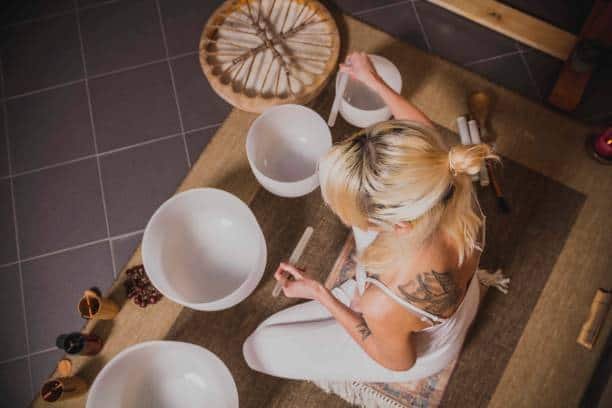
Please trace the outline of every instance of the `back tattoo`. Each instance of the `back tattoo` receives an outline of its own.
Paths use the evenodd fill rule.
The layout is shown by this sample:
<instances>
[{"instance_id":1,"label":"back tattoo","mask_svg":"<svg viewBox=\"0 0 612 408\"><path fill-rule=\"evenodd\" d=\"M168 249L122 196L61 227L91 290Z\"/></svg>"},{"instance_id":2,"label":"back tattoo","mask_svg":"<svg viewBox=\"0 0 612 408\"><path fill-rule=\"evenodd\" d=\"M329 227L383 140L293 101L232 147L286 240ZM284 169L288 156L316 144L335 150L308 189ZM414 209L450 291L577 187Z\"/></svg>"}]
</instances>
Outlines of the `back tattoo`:
<instances>
[{"instance_id":1,"label":"back tattoo","mask_svg":"<svg viewBox=\"0 0 612 408\"><path fill-rule=\"evenodd\" d=\"M433 270L430 272L425 272L417 275L416 279L402 285L398 285L398 289L403 298L428 312L438 316L444 316L449 312L453 311L461 295L460 291L451 274L449 273L440 273Z\"/></svg>"}]
</instances>

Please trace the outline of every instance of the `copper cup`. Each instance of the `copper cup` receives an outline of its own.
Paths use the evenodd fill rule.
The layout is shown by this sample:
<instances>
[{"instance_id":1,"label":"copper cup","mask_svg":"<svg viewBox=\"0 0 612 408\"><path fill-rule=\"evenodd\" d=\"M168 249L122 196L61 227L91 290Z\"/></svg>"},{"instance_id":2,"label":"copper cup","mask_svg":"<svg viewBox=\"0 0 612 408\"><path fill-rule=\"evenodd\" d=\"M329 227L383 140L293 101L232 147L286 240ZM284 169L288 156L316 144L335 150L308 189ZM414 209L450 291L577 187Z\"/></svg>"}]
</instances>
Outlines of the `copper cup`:
<instances>
[{"instance_id":1,"label":"copper cup","mask_svg":"<svg viewBox=\"0 0 612 408\"><path fill-rule=\"evenodd\" d=\"M69 377L62 377L48 380L42 386L40 394L42 399L47 402L55 402L77 397L83 394L87 391L88 387L87 383L79 377L73 376Z\"/></svg>"},{"instance_id":2,"label":"copper cup","mask_svg":"<svg viewBox=\"0 0 612 408\"><path fill-rule=\"evenodd\" d=\"M90 319L109 320L113 319L119 310L119 306L110 299L102 297L92 290L86 290L78 305L78 310L81 316L86 319Z\"/></svg>"}]
</instances>

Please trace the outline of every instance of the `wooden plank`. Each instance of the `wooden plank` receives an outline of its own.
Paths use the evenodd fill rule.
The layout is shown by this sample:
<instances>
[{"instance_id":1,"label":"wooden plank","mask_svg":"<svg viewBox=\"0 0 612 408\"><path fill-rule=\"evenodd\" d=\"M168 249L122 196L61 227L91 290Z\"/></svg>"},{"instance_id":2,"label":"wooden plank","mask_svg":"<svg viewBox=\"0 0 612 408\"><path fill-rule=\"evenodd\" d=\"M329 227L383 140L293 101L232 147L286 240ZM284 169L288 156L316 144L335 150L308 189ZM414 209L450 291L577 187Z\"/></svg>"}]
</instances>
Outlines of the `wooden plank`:
<instances>
[{"instance_id":1,"label":"wooden plank","mask_svg":"<svg viewBox=\"0 0 612 408\"><path fill-rule=\"evenodd\" d=\"M581 100L585 89L592 75L593 66L587 66L579 72L575 70L575 55L566 61L560 73L557 81L549 97L548 101L552 104L566 111L572 111L577 107ZM609 48L612 47L612 3L607 0L598 0L593 7L591 12L581 31L579 39L580 43L575 47L578 49L583 45L582 41L596 41Z\"/></svg>"},{"instance_id":2,"label":"wooden plank","mask_svg":"<svg viewBox=\"0 0 612 408\"><path fill-rule=\"evenodd\" d=\"M576 36L543 21L493 0L427 0L430 2L518 41L562 60L567 60L576 43Z\"/></svg>"}]
</instances>

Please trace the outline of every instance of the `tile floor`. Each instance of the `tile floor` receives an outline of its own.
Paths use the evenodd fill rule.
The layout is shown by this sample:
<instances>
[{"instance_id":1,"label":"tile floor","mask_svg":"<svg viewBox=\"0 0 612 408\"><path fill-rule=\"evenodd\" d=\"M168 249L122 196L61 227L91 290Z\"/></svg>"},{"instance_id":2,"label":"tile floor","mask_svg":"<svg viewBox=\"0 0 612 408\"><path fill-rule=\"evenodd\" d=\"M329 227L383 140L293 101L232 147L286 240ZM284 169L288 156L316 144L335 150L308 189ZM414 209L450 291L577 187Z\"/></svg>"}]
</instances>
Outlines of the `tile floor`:
<instances>
[{"instance_id":1,"label":"tile floor","mask_svg":"<svg viewBox=\"0 0 612 408\"><path fill-rule=\"evenodd\" d=\"M54 338L59 333L78 329L82 323L73 308L83 288L91 286L108 287L140 240L144 226L154 210L169 197L231 109L214 94L201 73L197 57L197 44L203 23L220 0L31 0L3 2L0 20L1 107L0 112L0 260L0 307L6 317L0 328L0 401L12 407L26 406L61 354L54 346ZM544 101L557 76L561 62L423 1L335 0L335 6L422 49L452 61L535 100ZM504 2L577 33L593 1L567 0L560 6L558 0L508 0ZM612 95L612 79L608 72L597 72L575 116L594 123L611 123L612 108L603 102Z\"/></svg>"}]
</instances>

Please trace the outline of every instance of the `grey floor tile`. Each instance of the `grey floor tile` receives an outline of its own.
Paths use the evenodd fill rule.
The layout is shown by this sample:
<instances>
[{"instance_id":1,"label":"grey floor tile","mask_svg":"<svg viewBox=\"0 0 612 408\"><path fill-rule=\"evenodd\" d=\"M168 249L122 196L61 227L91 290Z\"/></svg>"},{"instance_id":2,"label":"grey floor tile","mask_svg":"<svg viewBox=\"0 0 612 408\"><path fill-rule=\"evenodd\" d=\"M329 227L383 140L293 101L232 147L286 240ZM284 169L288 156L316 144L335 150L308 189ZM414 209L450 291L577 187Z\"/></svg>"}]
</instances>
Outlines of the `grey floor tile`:
<instances>
[{"instance_id":1,"label":"grey floor tile","mask_svg":"<svg viewBox=\"0 0 612 408\"><path fill-rule=\"evenodd\" d=\"M523 54L531 71L535 81L544 99L546 99L552 90L560 72L563 62L539 51L529 48Z\"/></svg>"},{"instance_id":2,"label":"grey floor tile","mask_svg":"<svg viewBox=\"0 0 612 408\"><path fill-rule=\"evenodd\" d=\"M535 85L532 81L522 60L520 55L511 55L470 65L468 69L481 75L489 80L535 100L540 100L539 93Z\"/></svg>"},{"instance_id":3,"label":"grey floor tile","mask_svg":"<svg viewBox=\"0 0 612 408\"><path fill-rule=\"evenodd\" d=\"M159 18L154 0L123 0L123 1L102 5L98 7L82 10L80 14L81 28L83 39L88 75L95 75L160 59L165 57Z\"/></svg>"},{"instance_id":4,"label":"grey floor tile","mask_svg":"<svg viewBox=\"0 0 612 408\"><path fill-rule=\"evenodd\" d=\"M188 170L183 138L179 136L106 155L101 158L102 173L111 233L113 236L143 229L152 214L176 189Z\"/></svg>"},{"instance_id":5,"label":"grey floor tile","mask_svg":"<svg viewBox=\"0 0 612 408\"><path fill-rule=\"evenodd\" d=\"M172 61L174 75L183 122L186 131L222 122L231 110L231 106L224 101L213 91L203 73L200 66L198 55L192 55L179 58Z\"/></svg>"},{"instance_id":6,"label":"grey floor tile","mask_svg":"<svg viewBox=\"0 0 612 408\"><path fill-rule=\"evenodd\" d=\"M223 2L220 0L209 0L205 1L197 0L160 0L160 4L170 56L197 51L203 27L211 13Z\"/></svg>"},{"instance_id":7,"label":"grey floor tile","mask_svg":"<svg viewBox=\"0 0 612 408\"><path fill-rule=\"evenodd\" d=\"M218 125L213 127L209 128L188 133L186 136L187 144L190 156L191 163L194 164L197 160L204 149L218 130Z\"/></svg>"},{"instance_id":8,"label":"grey floor tile","mask_svg":"<svg viewBox=\"0 0 612 408\"><path fill-rule=\"evenodd\" d=\"M27 354L24 320L20 279L18 265L16 265L0 268L0 287L2 291L2 296L0 296L0 308L3 312L3 321L0 327L0 361L6 360Z\"/></svg>"},{"instance_id":9,"label":"grey floor tile","mask_svg":"<svg viewBox=\"0 0 612 408\"><path fill-rule=\"evenodd\" d=\"M58 362L65 354L62 350L57 349L31 356L30 361L32 374L33 396L34 397L39 393L43 383L49 379L55 370Z\"/></svg>"},{"instance_id":10,"label":"grey floor tile","mask_svg":"<svg viewBox=\"0 0 612 408\"><path fill-rule=\"evenodd\" d=\"M13 168L14 173L20 172L66 161L94 153L94 147L86 91L84 82L42 92L7 101L7 118Z\"/></svg>"},{"instance_id":11,"label":"grey floor tile","mask_svg":"<svg viewBox=\"0 0 612 408\"><path fill-rule=\"evenodd\" d=\"M505 4L537 18L550 23L555 26L576 34L579 32L584 22L588 16L595 0L566 0L562 1L556 0L500 0Z\"/></svg>"},{"instance_id":12,"label":"grey floor tile","mask_svg":"<svg viewBox=\"0 0 612 408\"><path fill-rule=\"evenodd\" d=\"M106 225L103 208L96 159L88 159L81 161L27 174L14 178L16 208L21 254L22 259L107 237Z\"/></svg>"},{"instance_id":13,"label":"grey floor tile","mask_svg":"<svg viewBox=\"0 0 612 408\"><path fill-rule=\"evenodd\" d=\"M119 273L123 269L130 259L134 252L140 244L142 239L143 234L141 233L130 235L130 236L114 239L113 238L112 243L114 254L115 263L116 271Z\"/></svg>"},{"instance_id":14,"label":"grey floor tile","mask_svg":"<svg viewBox=\"0 0 612 408\"><path fill-rule=\"evenodd\" d=\"M402 0L332 0L331 3L336 5L339 9L346 13L356 13L361 12L375 8L381 7L400 2Z\"/></svg>"},{"instance_id":15,"label":"grey floor tile","mask_svg":"<svg viewBox=\"0 0 612 408\"><path fill-rule=\"evenodd\" d=\"M32 395L30 378L27 359L23 358L12 362L0 364L0 395L3 407L20 408L28 406L32 399Z\"/></svg>"},{"instance_id":16,"label":"grey floor tile","mask_svg":"<svg viewBox=\"0 0 612 408\"><path fill-rule=\"evenodd\" d=\"M62 16L8 27L1 31L0 35L3 39L1 51L1 56L5 81L5 96L10 96L79 79L83 77L81 53L75 13L70 13Z\"/></svg>"},{"instance_id":17,"label":"grey floor tile","mask_svg":"<svg viewBox=\"0 0 612 408\"><path fill-rule=\"evenodd\" d=\"M428 50L426 42L412 3L401 3L396 5L358 14L358 18L390 34L423 50Z\"/></svg>"},{"instance_id":18,"label":"grey floor tile","mask_svg":"<svg viewBox=\"0 0 612 408\"><path fill-rule=\"evenodd\" d=\"M102 152L130 145L180 132L179 120L172 85L169 68L166 62L159 63L91 80L90 85L98 148Z\"/></svg>"},{"instance_id":19,"label":"grey floor tile","mask_svg":"<svg viewBox=\"0 0 612 408\"><path fill-rule=\"evenodd\" d=\"M5 120L4 115L4 109L2 109L2 105L0 105L0 178L8 175L9 173L8 153L7 142L5 131L4 120Z\"/></svg>"},{"instance_id":20,"label":"grey floor tile","mask_svg":"<svg viewBox=\"0 0 612 408\"><path fill-rule=\"evenodd\" d=\"M582 99L574 114L591 122L604 124L610 126L610 122L605 123L605 119L610 117L612 113L612 103L610 103L612 95L612 70L601 67L595 70L585 89Z\"/></svg>"},{"instance_id":21,"label":"grey floor tile","mask_svg":"<svg viewBox=\"0 0 612 408\"><path fill-rule=\"evenodd\" d=\"M78 313L76 307L85 289L97 287L104 292L113 283L113 269L109 243L104 242L97 244L48 256L22 263L23 283L31 353L53 347L58 334L80 330L84 322Z\"/></svg>"},{"instance_id":22,"label":"grey floor tile","mask_svg":"<svg viewBox=\"0 0 612 408\"><path fill-rule=\"evenodd\" d=\"M516 51L514 40L489 30L478 24L445 10L426 1L418 0L415 4L433 52L441 57L456 63L463 64L482 59L493 57L502 54Z\"/></svg>"},{"instance_id":23,"label":"grey floor tile","mask_svg":"<svg viewBox=\"0 0 612 408\"><path fill-rule=\"evenodd\" d=\"M5 0L0 7L0 22L3 24L10 24L25 20L38 18L64 12L74 8L74 2L71 0L55 0L51 1L45 0Z\"/></svg>"},{"instance_id":24,"label":"grey floor tile","mask_svg":"<svg viewBox=\"0 0 612 408\"><path fill-rule=\"evenodd\" d=\"M83 8L97 5L101 3L109 3L113 1L117 2L122 0L77 0L79 7Z\"/></svg>"},{"instance_id":25,"label":"grey floor tile","mask_svg":"<svg viewBox=\"0 0 612 408\"><path fill-rule=\"evenodd\" d=\"M0 180L0 237L2 237L2 241L0 245L0 264L7 264L17 260L13 206L10 183L9 179Z\"/></svg>"}]
</instances>

